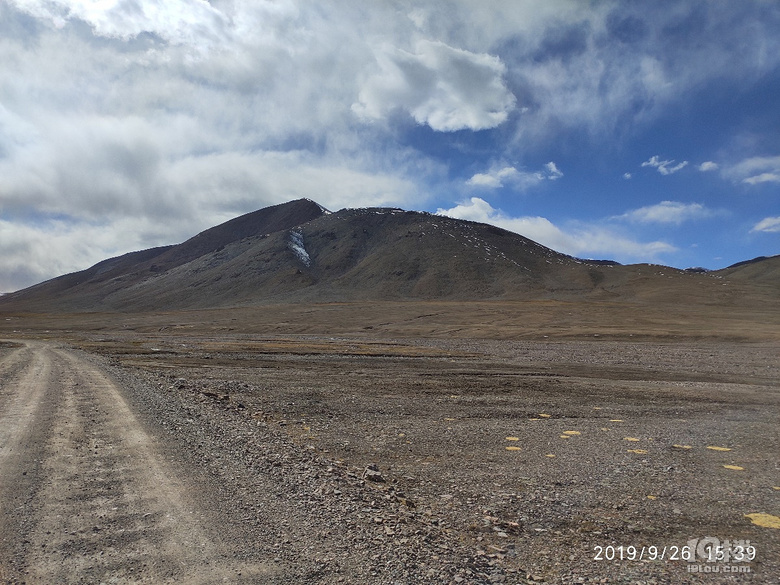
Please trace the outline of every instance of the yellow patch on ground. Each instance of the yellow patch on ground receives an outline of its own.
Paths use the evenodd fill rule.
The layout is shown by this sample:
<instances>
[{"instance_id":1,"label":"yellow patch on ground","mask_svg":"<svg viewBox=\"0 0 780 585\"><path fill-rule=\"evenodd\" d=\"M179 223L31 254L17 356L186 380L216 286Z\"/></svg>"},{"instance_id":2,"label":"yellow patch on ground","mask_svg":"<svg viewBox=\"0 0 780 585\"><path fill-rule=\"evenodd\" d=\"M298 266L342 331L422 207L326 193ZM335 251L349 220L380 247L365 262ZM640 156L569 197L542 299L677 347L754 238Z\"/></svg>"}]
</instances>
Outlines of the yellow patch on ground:
<instances>
[{"instance_id":1,"label":"yellow patch on ground","mask_svg":"<svg viewBox=\"0 0 780 585\"><path fill-rule=\"evenodd\" d=\"M773 486L772 489L775 490L780 491L780 486Z\"/></svg>"},{"instance_id":2,"label":"yellow patch on ground","mask_svg":"<svg viewBox=\"0 0 780 585\"><path fill-rule=\"evenodd\" d=\"M399 432L398 437L404 437L406 436L405 433L400 433Z\"/></svg>"},{"instance_id":3,"label":"yellow patch on ground","mask_svg":"<svg viewBox=\"0 0 780 585\"><path fill-rule=\"evenodd\" d=\"M593 410L600 410L603 408L601 407L593 407Z\"/></svg>"},{"instance_id":4,"label":"yellow patch on ground","mask_svg":"<svg viewBox=\"0 0 780 585\"><path fill-rule=\"evenodd\" d=\"M457 419L453 418L447 417L443 419L446 421L454 421Z\"/></svg>"},{"instance_id":5,"label":"yellow patch on ground","mask_svg":"<svg viewBox=\"0 0 780 585\"><path fill-rule=\"evenodd\" d=\"M551 458L555 458L557 456L554 454L545 454L545 457Z\"/></svg>"},{"instance_id":6,"label":"yellow patch on ground","mask_svg":"<svg viewBox=\"0 0 780 585\"><path fill-rule=\"evenodd\" d=\"M689 445L675 444L674 443L673 447L679 449L692 449L692 446Z\"/></svg>"},{"instance_id":7,"label":"yellow patch on ground","mask_svg":"<svg viewBox=\"0 0 780 585\"><path fill-rule=\"evenodd\" d=\"M637 442L641 440L639 438L631 437L624 437L624 440L632 442Z\"/></svg>"},{"instance_id":8,"label":"yellow patch on ground","mask_svg":"<svg viewBox=\"0 0 780 585\"><path fill-rule=\"evenodd\" d=\"M622 419L610 419L609 423L610 422L624 422L624 420Z\"/></svg>"},{"instance_id":9,"label":"yellow patch on ground","mask_svg":"<svg viewBox=\"0 0 780 585\"><path fill-rule=\"evenodd\" d=\"M735 470L740 471L744 470L744 468L740 466L732 465L723 465L724 468L731 470Z\"/></svg>"},{"instance_id":10,"label":"yellow patch on ground","mask_svg":"<svg viewBox=\"0 0 780 585\"><path fill-rule=\"evenodd\" d=\"M540 413L537 415L542 418L550 418L551 416L550 414Z\"/></svg>"},{"instance_id":11,"label":"yellow patch on ground","mask_svg":"<svg viewBox=\"0 0 780 585\"><path fill-rule=\"evenodd\" d=\"M560 435L560 438L563 439L570 439L570 436L568 435L562 435L564 434Z\"/></svg>"},{"instance_id":12,"label":"yellow patch on ground","mask_svg":"<svg viewBox=\"0 0 780 585\"><path fill-rule=\"evenodd\" d=\"M606 427L601 427L601 430L606 432L607 431L611 430L610 429Z\"/></svg>"},{"instance_id":13,"label":"yellow patch on ground","mask_svg":"<svg viewBox=\"0 0 780 585\"><path fill-rule=\"evenodd\" d=\"M536 418L531 418L528 420L533 421L537 421L542 419Z\"/></svg>"},{"instance_id":14,"label":"yellow patch on ground","mask_svg":"<svg viewBox=\"0 0 780 585\"><path fill-rule=\"evenodd\" d=\"M520 447L514 446L506 446L505 449L509 451L520 451L521 449Z\"/></svg>"},{"instance_id":15,"label":"yellow patch on ground","mask_svg":"<svg viewBox=\"0 0 780 585\"><path fill-rule=\"evenodd\" d=\"M719 451L730 451L733 449L724 447L716 446L707 446L706 448L710 450Z\"/></svg>"},{"instance_id":16,"label":"yellow patch on ground","mask_svg":"<svg viewBox=\"0 0 780 585\"><path fill-rule=\"evenodd\" d=\"M517 437L513 436L507 436L506 439L508 441L517 441L521 440Z\"/></svg>"},{"instance_id":17,"label":"yellow patch on ground","mask_svg":"<svg viewBox=\"0 0 780 585\"><path fill-rule=\"evenodd\" d=\"M639 454L647 454L648 452L647 450L643 449L628 449L627 451L632 453Z\"/></svg>"},{"instance_id":18,"label":"yellow patch on ground","mask_svg":"<svg viewBox=\"0 0 780 585\"><path fill-rule=\"evenodd\" d=\"M658 499L657 498L657 496L653 495L647 495L647 499L654 500Z\"/></svg>"},{"instance_id":19,"label":"yellow patch on ground","mask_svg":"<svg viewBox=\"0 0 780 585\"><path fill-rule=\"evenodd\" d=\"M568 431L563 431L563 434L572 436L577 435L581 435L581 433L580 431L572 430L566 430Z\"/></svg>"},{"instance_id":20,"label":"yellow patch on ground","mask_svg":"<svg viewBox=\"0 0 780 585\"><path fill-rule=\"evenodd\" d=\"M764 513L751 513L744 516L749 518L754 525L756 525L769 528L780 529L780 517L779 517Z\"/></svg>"}]
</instances>

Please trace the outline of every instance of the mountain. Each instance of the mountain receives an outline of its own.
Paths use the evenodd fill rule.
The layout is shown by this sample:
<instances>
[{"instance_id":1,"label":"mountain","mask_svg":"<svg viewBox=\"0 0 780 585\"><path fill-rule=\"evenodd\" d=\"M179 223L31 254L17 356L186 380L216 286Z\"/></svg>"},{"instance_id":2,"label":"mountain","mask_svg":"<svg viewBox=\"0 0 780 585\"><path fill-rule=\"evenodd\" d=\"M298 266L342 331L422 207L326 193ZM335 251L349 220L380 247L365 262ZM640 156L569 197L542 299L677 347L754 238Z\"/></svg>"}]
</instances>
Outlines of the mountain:
<instances>
[{"instance_id":1,"label":"mountain","mask_svg":"<svg viewBox=\"0 0 780 585\"><path fill-rule=\"evenodd\" d=\"M332 214L313 201L302 199L252 212L202 232L182 244L135 252L101 262L87 270L67 275L0 297L0 310L57 311L129 311L191 309L282 302L431 299L452 300L595 299L670 302L684 298L708 303L737 302L747 289L770 301L777 299L778 256L719 271L701 273L651 265L622 266L612 262L582 260L558 253L518 234L489 225L398 209L380 208L346 209Z\"/></svg>"}]
</instances>

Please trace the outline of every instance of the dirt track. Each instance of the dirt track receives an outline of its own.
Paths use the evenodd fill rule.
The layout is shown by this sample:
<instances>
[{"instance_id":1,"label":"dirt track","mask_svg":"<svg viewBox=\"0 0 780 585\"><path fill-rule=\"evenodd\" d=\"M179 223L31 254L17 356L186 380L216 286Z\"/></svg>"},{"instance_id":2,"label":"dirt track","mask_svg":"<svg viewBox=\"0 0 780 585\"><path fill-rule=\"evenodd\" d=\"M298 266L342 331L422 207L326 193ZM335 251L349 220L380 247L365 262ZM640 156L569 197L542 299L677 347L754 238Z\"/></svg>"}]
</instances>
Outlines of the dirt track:
<instances>
[{"instance_id":1,"label":"dirt track","mask_svg":"<svg viewBox=\"0 0 780 585\"><path fill-rule=\"evenodd\" d=\"M96 366L70 351L31 341L0 360L0 413L0 522L4 527L0 544L0 581L23 581L32 583L131 582L236 582L241 574L271 575L267 565L244 566L225 556L228 549L212 530L204 530L197 498L175 477L153 439L138 422L115 382Z\"/></svg>"}]
</instances>

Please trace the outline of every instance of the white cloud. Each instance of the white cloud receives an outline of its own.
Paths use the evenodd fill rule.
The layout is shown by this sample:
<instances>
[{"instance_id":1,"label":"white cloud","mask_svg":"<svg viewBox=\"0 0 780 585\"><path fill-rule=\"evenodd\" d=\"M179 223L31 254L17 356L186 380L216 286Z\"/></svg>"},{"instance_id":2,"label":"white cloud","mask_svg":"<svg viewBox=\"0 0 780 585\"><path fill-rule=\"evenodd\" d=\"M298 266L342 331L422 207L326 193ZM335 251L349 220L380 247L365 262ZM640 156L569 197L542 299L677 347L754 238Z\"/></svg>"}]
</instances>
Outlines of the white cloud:
<instances>
[{"instance_id":1,"label":"white cloud","mask_svg":"<svg viewBox=\"0 0 780 585\"><path fill-rule=\"evenodd\" d=\"M414 54L388 45L376 55L379 71L365 82L359 94L359 100L352 109L364 119L380 119L396 108L407 111L419 124L427 124L436 131L477 130L493 128L504 122L515 103L515 98L508 90L502 78L505 68L498 57L482 53L475 53L452 47L444 43L425 40L418 42Z\"/></svg>"},{"instance_id":2,"label":"white cloud","mask_svg":"<svg viewBox=\"0 0 780 585\"><path fill-rule=\"evenodd\" d=\"M547 1L547 8L559 7L569 13L550 22L541 2L522 3L532 10L539 10L540 14L531 20L532 31L519 27L512 15L502 13L506 27L517 26L523 32L509 37L527 51L531 58L519 59L504 58L508 69L507 77L521 105L530 107L529 113L521 118L518 127L518 142L547 136L562 128L583 128L595 135L609 135L630 125L642 125L667 112L670 102L711 79L724 75L748 85L780 63L780 38L774 32L777 22L768 4L743 3L702 6L694 2L680 2L671 10L660 4L643 4L641 9L622 2L579 3ZM741 42L741 50L737 53L731 48Z\"/></svg>"},{"instance_id":3,"label":"white cloud","mask_svg":"<svg viewBox=\"0 0 780 585\"><path fill-rule=\"evenodd\" d=\"M628 180L629 180L632 178L632 174L628 172L627 172L623 174L623 179Z\"/></svg>"},{"instance_id":4,"label":"white cloud","mask_svg":"<svg viewBox=\"0 0 780 585\"><path fill-rule=\"evenodd\" d=\"M62 29L68 21L79 20L89 24L96 35L128 40L142 33L152 33L171 43L203 46L222 41L229 25L227 16L203 0L136 0L132 1L106 0L98 2L86 0L50 0L46 2L10 0L19 8L34 16L50 20L57 27Z\"/></svg>"},{"instance_id":5,"label":"white cloud","mask_svg":"<svg viewBox=\"0 0 780 585\"><path fill-rule=\"evenodd\" d=\"M495 188L503 187L505 182L513 181L517 179L520 175L516 168L512 167L504 167L499 169L491 171L487 173L478 173L472 176L467 182L468 185L476 187Z\"/></svg>"},{"instance_id":6,"label":"white cloud","mask_svg":"<svg viewBox=\"0 0 780 585\"><path fill-rule=\"evenodd\" d=\"M717 163L711 161L707 161L702 163L698 166L698 170L702 172L706 172L718 170L719 166Z\"/></svg>"},{"instance_id":7,"label":"white cloud","mask_svg":"<svg viewBox=\"0 0 780 585\"><path fill-rule=\"evenodd\" d=\"M669 175L677 172L688 165L688 161L683 161L675 165L673 164L677 161L671 160L667 160L661 161L658 155L651 157L649 160L642 163L640 167L655 167L661 175Z\"/></svg>"},{"instance_id":8,"label":"white cloud","mask_svg":"<svg viewBox=\"0 0 780 585\"><path fill-rule=\"evenodd\" d=\"M553 181L563 177L563 173L558 169L556 164L552 161L545 164L541 170L533 172L525 171L520 171L513 166L497 165L492 168L486 173L477 173L465 182L469 187L494 189L505 187L511 187L521 191L537 185L546 180Z\"/></svg>"},{"instance_id":9,"label":"white cloud","mask_svg":"<svg viewBox=\"0 0 780 585\"><path fill-rule=\"evenodd\" d=\"M761 232L776 233L780 232L780 217L767 217L757 223L751 230L751 232Z\"/></svg>"},{"instance_id":10,"label":"white cloud","mask_svg":"<svg viewBox=\"0 0 780 585\"><path fill-rule=\"evenodd\" d=\"M743 182L749 184L754 185L762 183L773 182L780 183L780 173L766 172L753 176L743 179Z\"/></svg>"},{"instance_id":11,"label":"white cloud","mask_svg":"<svg viewBox=\"0 0 780 585\"><path fill-rule=\"evenodd\" d=\"M730 179L751 185L757 185L763 183L780 182L780 156L771 156L767 157L753 157L745 159L723 170L723 174Z\"/></svg>"},{"instance_id":12,"label":"white cloud","mask_svg":"<svg viewBox=\"0 0 780 585\"><path fill-rule=\"evenodd\" d=\"M578 257L602 257L623 262L634 262L655 261L661 255L678 251L673 245L661 241L640 242L614 231L595 224L576 224L566 229L559 227L546 218L536 216L512 217L493 207L486 201L477 197L473 197L468 201L449 209L438 208L437 214L455 218L491 224L520 234L557 251Z\"/></svg>"},{"instance_id":13,"label":"white cloud","mask_svg":"<svg viewBox=\"0 0 780 585\"><path fill-rule=\"evenodd\" d=\"M549 180L556 180L562 177L563 173L558 169L555 163L551 161L544 165L546 172L546 178Z\"/></svg>"},{"instance_id":14,"label":"white cloud","mask_svg":"<svg viewBox=\"0 0 780 585\"><path fill-rule=\"evenodd\" d=\"M713 216L716 213L707 208L703 204L695 203L688 204L672 201L662 201L661 203L636 209L621 215L613 217L613 219L620 219L640 223L649 223L672 224L679 225L686 221L691 220L704 218Z\"/></svg>"},{"instance_id":15,"label":"white cloud","mask_svg":"<svg viewBox=\"0 0 780 585\"><path fill-rule=\"evenodd\" d=\"M37 145L9 160L0 160L0 205L14 213L33 205L40 215L63 215L89 220L134 216L157 220L170 216L198 219L223 212L247 211L295 198L314 197L325 206L407 205L420 200L420 193L412 181L378 168L362 170L334 157L324 160L302 151L265 151L179 152L148 124L140 120L99 120L81 119L72 121L80 130L68 124L53 131L69 140L69 150L51 149L48 144Z\"/></svg>"}]
</instances>

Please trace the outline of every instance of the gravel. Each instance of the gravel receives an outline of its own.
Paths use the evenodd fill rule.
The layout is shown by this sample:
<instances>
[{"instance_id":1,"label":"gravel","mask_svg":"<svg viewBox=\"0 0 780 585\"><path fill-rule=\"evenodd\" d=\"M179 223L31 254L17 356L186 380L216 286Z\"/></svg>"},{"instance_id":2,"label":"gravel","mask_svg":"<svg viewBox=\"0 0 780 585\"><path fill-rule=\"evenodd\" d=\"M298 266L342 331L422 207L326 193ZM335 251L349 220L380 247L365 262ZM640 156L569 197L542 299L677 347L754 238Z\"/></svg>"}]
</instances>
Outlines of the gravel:
<instances>
[{"instance_id":1,"label":"gravel","mask_svg":"<svg viewBox=\"0 0 780 585\"><path fill-rule=\"evenodd\" d=\"M392 340L395 356L383 348L365 352L359 340L292 338L281 351L274 340L237 339L233 345L211 340L161 337L142 342L117 339L100 351L127 392L130 403L170 451L170 458L206 505L215 529L235 532L235 558L266 557L290 568L286 583L702 583L778 583L778 531L752 526L743 516L750 512L777 513L778 401L776 347L731 344L685 345L641 343L634 346L578 342L541 343ZM595 560L599 547L681 546L706 536L754 542L759 552L747 575L693 574L685 561ZM725 470L723 464L741 464L745 473ZM706 449L723 444L729 453Z\"/></svg>"}]
</instances>

